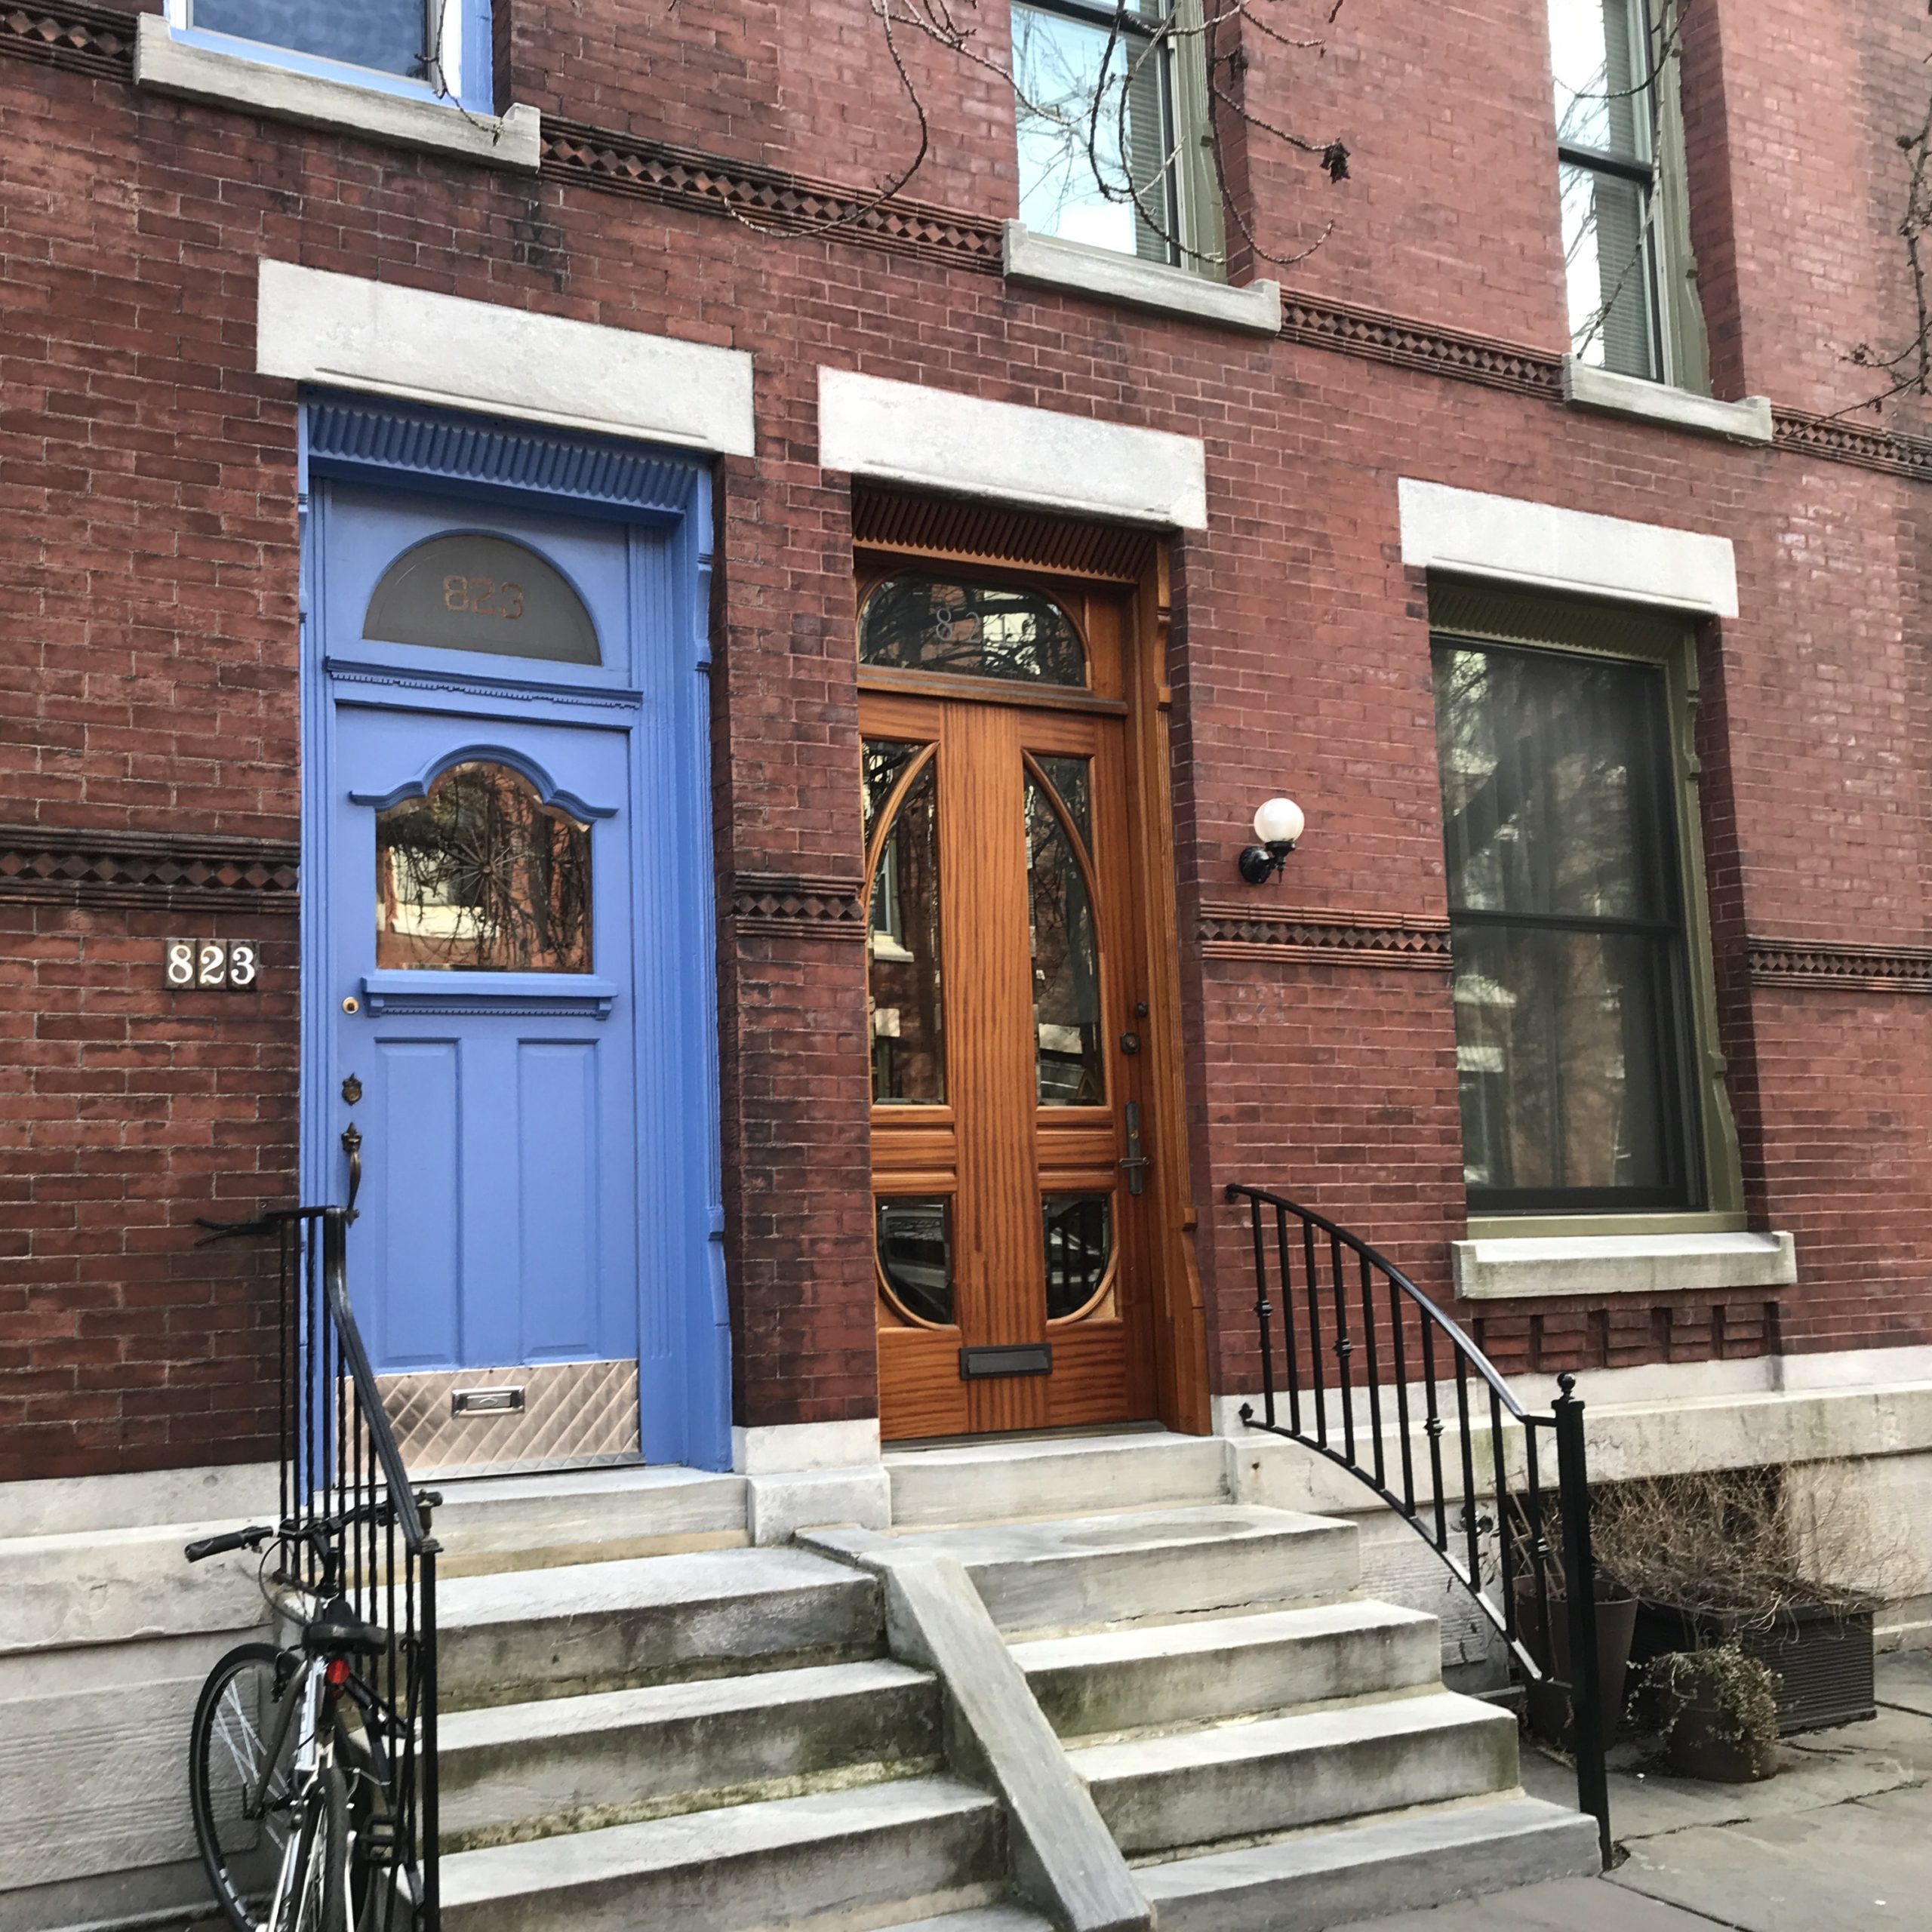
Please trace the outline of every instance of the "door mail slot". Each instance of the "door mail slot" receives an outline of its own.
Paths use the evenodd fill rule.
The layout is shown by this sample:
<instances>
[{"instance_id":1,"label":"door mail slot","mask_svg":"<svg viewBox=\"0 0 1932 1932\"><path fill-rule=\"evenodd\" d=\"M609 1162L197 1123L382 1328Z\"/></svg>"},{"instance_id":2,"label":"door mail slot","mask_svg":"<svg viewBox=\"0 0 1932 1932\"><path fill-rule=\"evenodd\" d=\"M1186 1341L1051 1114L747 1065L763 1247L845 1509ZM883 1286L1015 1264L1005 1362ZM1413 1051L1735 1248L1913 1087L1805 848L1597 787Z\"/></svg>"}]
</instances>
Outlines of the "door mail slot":
<instances>
[{"instance_id":1,"label":"door mail slot","mask_svg":"<svg viewBox=\"0 0 1932 1932\"><path fill-rule=\"evenodd\" d=\"M959 1349L959 1371L961 1380L1051 1374L1052 1350L1048 1344L968 1346Z\"/></svg>"},{"instance_id":2,"label":"door mail slot","mask_svg":"<svg viewBox=\"0 0 1932 1932\"><path fill-rule=\"evenodd\" d=\"M523 1412L525 1407L525 1387L521 1385L459 1389L451 1392L451 1413L453 1416Z\"/></svg>"}]
</instances>

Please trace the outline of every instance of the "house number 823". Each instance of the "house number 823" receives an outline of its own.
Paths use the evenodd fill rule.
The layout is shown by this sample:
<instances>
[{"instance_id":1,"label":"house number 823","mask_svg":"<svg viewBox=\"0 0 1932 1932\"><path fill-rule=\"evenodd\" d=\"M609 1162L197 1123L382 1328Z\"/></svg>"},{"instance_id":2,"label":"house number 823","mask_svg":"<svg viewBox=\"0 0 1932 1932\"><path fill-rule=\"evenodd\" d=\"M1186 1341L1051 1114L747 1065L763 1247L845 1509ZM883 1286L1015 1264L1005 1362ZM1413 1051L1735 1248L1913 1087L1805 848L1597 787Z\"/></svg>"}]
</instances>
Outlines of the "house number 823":
<instances>
[{"instance_id":1,"label":"house number 823","mask_svg":"<svg viewBox=\"0 0 1932 1932\"><path fill-rule=\"evenodd\" d=\"M212 989L247 990L257 985L259 973L258 951L254 942L172 938L165 942L165 984L169 990Z\"/></svg>"}]
</instances>

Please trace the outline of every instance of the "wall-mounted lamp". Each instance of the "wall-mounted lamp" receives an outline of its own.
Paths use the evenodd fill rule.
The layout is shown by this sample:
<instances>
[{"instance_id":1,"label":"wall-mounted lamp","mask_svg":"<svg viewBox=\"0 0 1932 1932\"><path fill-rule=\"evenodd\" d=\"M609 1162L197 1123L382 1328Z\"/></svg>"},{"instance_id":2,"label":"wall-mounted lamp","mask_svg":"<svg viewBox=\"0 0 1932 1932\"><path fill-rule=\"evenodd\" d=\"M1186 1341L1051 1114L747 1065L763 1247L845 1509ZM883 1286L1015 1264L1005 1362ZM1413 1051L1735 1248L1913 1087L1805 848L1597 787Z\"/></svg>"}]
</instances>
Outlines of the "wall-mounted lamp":
<instances>
[{"instance_id":1,"label":"wall-mounted lamp","mask_svg":"<svg viewBox=\"0 0 1932 1932\"><path fill-rule=\"evenodd\" d=\"M1257 843L1242 850L1238 865L1241 878L1250 885L1263 884L1281 869L1288 854L1294 850L1305 828L1305 817L1300 808L1288 798L1276 797L1266 801L1257 811L1253 824Z\"/></svg>"}]
</instances>

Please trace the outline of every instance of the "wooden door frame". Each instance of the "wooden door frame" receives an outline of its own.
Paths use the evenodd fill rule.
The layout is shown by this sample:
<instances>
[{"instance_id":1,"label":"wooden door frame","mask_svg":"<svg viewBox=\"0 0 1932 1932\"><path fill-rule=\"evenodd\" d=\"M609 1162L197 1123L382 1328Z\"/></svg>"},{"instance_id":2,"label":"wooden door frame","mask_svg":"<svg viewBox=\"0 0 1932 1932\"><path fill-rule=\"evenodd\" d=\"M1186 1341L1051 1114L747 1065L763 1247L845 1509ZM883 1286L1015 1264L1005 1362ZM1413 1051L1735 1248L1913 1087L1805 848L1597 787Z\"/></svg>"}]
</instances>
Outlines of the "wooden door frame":
<instances>
[{"instance_id":1,"label":"wooden door frame","mask_svg":"<svg viewBox=\"0 0 1932 1932\"><path fill-rule=\"evenodd\" d=\"M1169 1429L1197 1435L1212 1432L1204 1317L1195 1244L1197 1220L1188 1126L1172 789L1168 653L1171 622L1171 564L1168 541L1149 534L1122 559L1122 532L1095 528L1100 568L1067 561L1064 523L1017 514L1002 514L1000 555L929 541L949 506L921 503L921 540L907 541L887 531L854 531L854 595L875 571L912 561L994 577L1021 576L1049 591L1089 595L1108 586L1123 598L1122 669L1128 712L1124 740L1128 830L1139 915L1140 976L1148 999L1146 1137L1151 1152L1151 1364L1156 1414ZM1048 541L1025 541L1034 526ZM974 517L974 506L958 506L962 517Z\"/></svg>"}]
</instances>

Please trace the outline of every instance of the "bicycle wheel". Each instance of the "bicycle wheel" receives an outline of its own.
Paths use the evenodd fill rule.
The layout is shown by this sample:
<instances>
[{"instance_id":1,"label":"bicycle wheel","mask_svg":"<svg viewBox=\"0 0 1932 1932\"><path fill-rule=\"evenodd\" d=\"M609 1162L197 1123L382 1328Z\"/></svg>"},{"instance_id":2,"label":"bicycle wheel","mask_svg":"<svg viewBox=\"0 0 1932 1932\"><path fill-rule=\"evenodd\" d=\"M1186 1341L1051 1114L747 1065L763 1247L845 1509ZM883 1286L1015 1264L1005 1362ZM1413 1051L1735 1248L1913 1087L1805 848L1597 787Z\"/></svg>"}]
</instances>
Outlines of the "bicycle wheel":
<instances>
[{"instance_id":1,"label":"bicycle wheel","mask_svg":"<svg viewBox=\"0 0 1932 1932\"><path fill-rule=\"evenodd\" d=\"M319 1771L306 1792L294 1881L282 1923L288 1932L349 1932L343 1913L349 1844L346 1783L341 1770L331 1763Z\"/></svg>"},{"instance_id":2,"label":"bicycle wheel","mask_svg":"<svg viewBox=\"0 0 1932 1932\"><path fill-rule=\"evenodd\" d=\"M299 1664L266 1643L249 1643L230 1651L214 1666L202 1688L190 1730L190 1802L198 1844L218 1904L235 1932L263 1932L294 1820L290 1776L299 1722L280 1722L288 1701L300 1696L302 1675ZM272 1740L281 1731L276 1763L269 1768L264 1807L248 1816Z\"/></svg>"}]
</instances>

